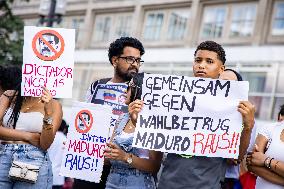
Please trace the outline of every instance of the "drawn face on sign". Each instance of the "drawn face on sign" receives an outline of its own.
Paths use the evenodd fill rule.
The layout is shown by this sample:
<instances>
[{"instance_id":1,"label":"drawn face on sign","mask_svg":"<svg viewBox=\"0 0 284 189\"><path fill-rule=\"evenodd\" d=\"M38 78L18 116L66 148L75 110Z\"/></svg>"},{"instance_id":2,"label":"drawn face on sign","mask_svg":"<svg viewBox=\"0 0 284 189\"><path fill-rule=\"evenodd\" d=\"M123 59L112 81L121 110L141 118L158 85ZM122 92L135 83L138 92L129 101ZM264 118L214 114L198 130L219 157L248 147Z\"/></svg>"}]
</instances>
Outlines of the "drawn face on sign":
<instances>
[{"instance_id":1,"label":"drawn face on sign","mask_svg":"<svg viewBox=\"0 0 284 189\"><path fill-rule=\"evenodd\" d=\"M89 115L87 113L83 112L81 115L81 116L84 120L84 121L79 118L79 129L81 130L85 130L86 129L86 125L90 125L91 123L91 119Z\"/></svg>"},{"instance_id":2,"label":"drawn face on sign","mask_svg":"<svg viewBox=\"0 0 284 189\"><path fill-rule=\"evenodd\" d=\"M59 38L56 36L50 33L47 33L43 35L42 36L46 42L44 42L41 38L37 39L39 40L39 50L40 54L46 57L51 57L55 55L55 52L49 47L48 46L46 43L47 41L57 52L60 47Z\"/></svg>"}]
</instances>

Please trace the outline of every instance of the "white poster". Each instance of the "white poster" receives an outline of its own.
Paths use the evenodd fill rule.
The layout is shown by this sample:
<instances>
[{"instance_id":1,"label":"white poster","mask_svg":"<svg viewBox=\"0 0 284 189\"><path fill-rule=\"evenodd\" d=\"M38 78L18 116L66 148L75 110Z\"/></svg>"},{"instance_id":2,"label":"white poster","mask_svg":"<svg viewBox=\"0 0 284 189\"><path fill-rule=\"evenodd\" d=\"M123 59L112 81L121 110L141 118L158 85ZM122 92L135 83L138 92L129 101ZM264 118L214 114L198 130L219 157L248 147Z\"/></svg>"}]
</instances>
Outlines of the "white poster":
<instances>
[{"instance_id":1,"label":"white poster","mask_svg":"<svg viewBox=\"0 0 284 189\"><path fill-rule=\"evenodd\" d=\"M108 106L96 105L88 103L77 102L73 104L71 120L69 120L70 125L67 136L67 140L65 146L65 152L62 161L61 167L60 174L64 176L98 183L100 180L103 168L104 158L103 154L105 149L110 127L109 125L112 113L112 108Z\"/></svg>"},{"instance_id":2,"label":"white poster","mask_svg":"<svg viewBox=\"0 0 284 189\"><path fill-rule=\"evenodd\" d=\"M48 87L53 97L58 98L71 98L72 96L73 77L74 61L75 37L75 29L51 28L43 27L25 26L24 31L23 63L22 72L21 95L24 96L41 96L42 92L42 86Z\"/></svg>"},{"instance_id":3,"label":"white poster","mask_svg":"<svg viewBox=\"0 0 284 189\"><path fill-rule=\"evenodd\" d=\"M200 156L233 158L237 158L239 153L240 138L242 127L242 119L241 114L236 110L240 100L248 100L249 83L246 81L240 81L217 80L202 78L181 76L150 74L145 74L143 81L142 94L142 98L144 105L142 112L138 117L133 146L141 148L174 153Z\"/></svg>"}]
</instances>

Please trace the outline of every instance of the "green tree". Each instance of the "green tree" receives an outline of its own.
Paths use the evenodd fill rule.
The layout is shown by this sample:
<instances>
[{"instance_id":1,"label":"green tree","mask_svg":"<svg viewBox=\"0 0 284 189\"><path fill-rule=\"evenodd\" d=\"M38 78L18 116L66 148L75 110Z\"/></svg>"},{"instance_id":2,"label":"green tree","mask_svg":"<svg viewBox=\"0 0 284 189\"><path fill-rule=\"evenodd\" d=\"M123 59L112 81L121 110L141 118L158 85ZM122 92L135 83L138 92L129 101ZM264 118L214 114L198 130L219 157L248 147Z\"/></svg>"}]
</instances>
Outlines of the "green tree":
<instances>
[{"instance_id":1,"label":"green tree","mask_svg":"<svg viewBox=\"0 0 284 189\"><path fill-rule=\"evenodd\" d=\"M21 18L12 14L11 8L14 0L0 0L0 64L22 64L23 54L23 32L24 24Z\"/></svg>"}]
</instances>

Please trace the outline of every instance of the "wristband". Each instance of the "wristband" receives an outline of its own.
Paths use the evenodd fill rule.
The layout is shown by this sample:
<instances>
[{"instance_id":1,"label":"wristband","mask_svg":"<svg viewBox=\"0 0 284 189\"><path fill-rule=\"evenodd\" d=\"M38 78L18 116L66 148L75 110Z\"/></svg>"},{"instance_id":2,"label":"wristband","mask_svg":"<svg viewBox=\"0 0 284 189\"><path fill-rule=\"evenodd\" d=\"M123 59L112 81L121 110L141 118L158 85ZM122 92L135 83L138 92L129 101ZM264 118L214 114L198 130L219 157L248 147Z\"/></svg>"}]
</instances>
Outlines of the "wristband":
<instances>
[{"instance_id":1,"label":"wristband","mask_svg":"<svg viewBox=\"0 0 284 189\"><path fill-rule=\"evenodd\" d=\"M42 128L44 130L49 130L53 129L53 125L51 124L44 124Z\"/></svg>"},{"instance_id":2,"label":"wristband","mask_svg":"<svg viewBox=\"0 0 284 189\"><path fill-rule=\"evenodd\" d=\"M47 118L43 118L43 121L44 125L52 125L53 119L52 117L45 117Z\"/></svg>"},{"instance_id":3,"label":"wristband","mask_svg":"<svg viewBox=\"0 0 284 189\"><path fill-rule=\"evenodd\" d=\"M269 162L268 168L271 169L271 163L274 158L271 158Z\"/></svg>"},{"instance_id":4,"label":"wristband","mask_svg":"<svg viewBox=\"0 0 284 189\"><path fill-rule=\"evenodd\" d=\"M132 154L129 154L129 155L126 161L129 165L131 165L133 161Z\"/></svg>"},{"instance_id":5,"label":"wristband","mask_svg":"<svg viewBox=\"0 0 284 189\"><path fill-rule=\"evenodd\" d=\"M264 165L267 169L269 167L270 157L267 157L264 161Z\"/></svg>"}]
</instances>

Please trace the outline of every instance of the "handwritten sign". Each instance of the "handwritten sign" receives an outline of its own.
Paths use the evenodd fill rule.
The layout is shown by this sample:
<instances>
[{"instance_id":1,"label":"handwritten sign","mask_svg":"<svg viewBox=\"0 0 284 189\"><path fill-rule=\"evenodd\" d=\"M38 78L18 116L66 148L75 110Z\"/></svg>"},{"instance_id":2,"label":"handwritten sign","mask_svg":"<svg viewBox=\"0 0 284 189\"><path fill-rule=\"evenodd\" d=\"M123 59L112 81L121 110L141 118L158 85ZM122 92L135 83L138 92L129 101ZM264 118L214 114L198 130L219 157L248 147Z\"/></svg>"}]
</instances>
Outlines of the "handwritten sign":
<instances>
[{"instance_id":1,"label":"handwritten sign","mask_svg":"<svg viewBox=\"0 0 284 189\"><path fill-rule=\"evenodd\" d=\"M78 102L74 104L72 110L72 120L69 120L70 125L69 130L67 136L67 141L65 145L65 152L62 161L60 173L63 176L65 176L98 183L102 174L104 158L103 153L106 146L107 138L109 134L109 122L111 118L112 111L111 107L107 106L98 105L94 106L93 104L87 103Z\"/></svg>"},{"instance_id":2,"label":"handwritten sign","mask_svg":"<svg viewBox=\"0 0 284 189\"><path fill-rule=\"evenodd\" d=\"M28 26L25 26L24 31L24 39L23 58L21 92L21 96L41 96L42 92L41 86L46 86L54 97L59 98L72 98L73 75L74 61L75 37L75 30L73 29L52 28Z\"/></svg>"},{"instance_id":3,"label":"handwritten sign","mask_svg":"<svg viewBox=\"0 0 284 189\"><path fill-rule=\"evenodd\" d=\"M143 80L142 95L142 99L145 103L142 111L138 118L133 145L140 148L149 149L159 151L190 155L214 157L237 158L239 151L240 135L242 127L242 119L241 114L237 111L237 107L240 100L247 100L249 85L246 81L239 82L235 81L215 80L203 78L194 78L183 76L146 74Z\"/></svg>"}]
</instances>

